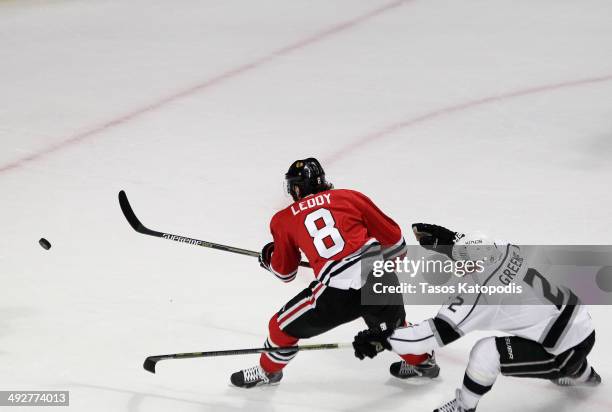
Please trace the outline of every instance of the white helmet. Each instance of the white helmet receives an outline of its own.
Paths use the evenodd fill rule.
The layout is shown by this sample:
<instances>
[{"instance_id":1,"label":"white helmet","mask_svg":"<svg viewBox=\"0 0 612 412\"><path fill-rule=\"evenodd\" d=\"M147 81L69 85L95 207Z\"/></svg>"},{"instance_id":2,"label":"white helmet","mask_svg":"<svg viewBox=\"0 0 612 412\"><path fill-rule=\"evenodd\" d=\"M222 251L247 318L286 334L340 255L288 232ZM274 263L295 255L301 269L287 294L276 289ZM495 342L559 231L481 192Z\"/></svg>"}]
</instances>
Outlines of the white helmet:
<instances>
[{"instance_id":1,"label":"white helmet","mask_svg":"<svg viewBox=\"0 0 612 412\"><path fill-rule=\"evenodd\" d=\"M474 232L465 235L455 242L452 251L452 259L458 261L481 261L485 267L494 264L498 263L503 259L504 253L504 249L485 234L480 232Z\"/></svg>"}]
</instances>

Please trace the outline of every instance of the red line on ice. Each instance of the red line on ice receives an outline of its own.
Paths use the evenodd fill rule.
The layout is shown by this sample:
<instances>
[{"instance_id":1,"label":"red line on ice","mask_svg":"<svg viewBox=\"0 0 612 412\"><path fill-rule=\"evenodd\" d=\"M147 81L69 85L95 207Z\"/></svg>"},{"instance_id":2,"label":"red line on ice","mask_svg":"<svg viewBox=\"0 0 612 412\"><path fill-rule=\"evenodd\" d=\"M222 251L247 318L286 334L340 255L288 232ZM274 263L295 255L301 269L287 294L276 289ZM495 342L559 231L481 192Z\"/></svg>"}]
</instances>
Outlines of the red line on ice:
<instances>
[{"instance_id":1,"label":"red line on ice","mask_svg":"<svg viewBox=\"0 0 612 412\"><path fill-rule=\"evenodd\" d=\"M128 122L140 116L158 109L182 98L210 88L240 75L258 68L273 60L322 41L337 34L351 29L371 19L400 6L408 0L396 0L385 4L352 19L334 25L318 33L276 50L255 60L226 71L203 82L165 97L148 105L136 109L109 121L92 127L68 137L63 140L48 146L37 151L0 167L0 173L21 167L25 164L83 141L101 134L107 130Z\"/></svg>"},{"instance_id":2,"label":"red line on ice","mask_svg":"<svg viewBox=\"0 0 612 412\"><path fill-rule=\"evenodd\" d=\"M412 118L392 123L380 129L362 136L334 152L325 159L325 164L332 163L365 146L399 131L437 118L488 104L531 95L555 91L561 89L581 86L604 82L612 80L612 75L602 76L536 86L505 93L490 96L464 102L434 110Z\"/></svg>"}]
</instances>

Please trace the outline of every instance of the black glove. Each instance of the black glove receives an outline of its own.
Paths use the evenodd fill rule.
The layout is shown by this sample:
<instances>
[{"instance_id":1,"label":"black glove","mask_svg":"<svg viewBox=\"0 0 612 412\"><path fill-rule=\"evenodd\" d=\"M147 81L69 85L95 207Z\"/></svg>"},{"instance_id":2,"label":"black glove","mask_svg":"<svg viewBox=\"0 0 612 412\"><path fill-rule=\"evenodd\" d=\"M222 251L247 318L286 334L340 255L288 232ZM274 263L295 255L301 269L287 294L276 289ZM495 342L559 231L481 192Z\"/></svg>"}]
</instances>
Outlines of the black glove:
<instances>
[{"instance_id":1,"label":"black glove","mask_svg":"<svg viewBox=\"0 0 612 412\"><path fill-rule=\"evenodd\" d=\"M262 249L259 255L258 259L261 267L269 271L271 271L271 261L272 255L274 248L274 242L268 242Z\"/></svg>"},{"instance_id":2,"label":"black glove","mask_svg":"<svg viewBox=\"0 0 612 412\"><path fill-rule=\"evenodd\" d=\"M452 249L456 241L462 238L465 234L457 233L438 225L422 223L417 223L412 225L413 231L421 246L426 249L447 255L448 257L452 259Z\"/></svg>"},{"instance_id":3,"label":"black glove","mask_svg":"<svg viewBox=\"0 0 612 412\"><path fill-rule=\"evenodd\" d=\"M387 339L393 334L394 329L384 327L384 331L380 325L360 332L355 336L352 344L354 348L356 357L362 360L367 356L369 358L373 358L380 352L386 349L391 351L391 346Z\"/></svg>"}]
</instances>

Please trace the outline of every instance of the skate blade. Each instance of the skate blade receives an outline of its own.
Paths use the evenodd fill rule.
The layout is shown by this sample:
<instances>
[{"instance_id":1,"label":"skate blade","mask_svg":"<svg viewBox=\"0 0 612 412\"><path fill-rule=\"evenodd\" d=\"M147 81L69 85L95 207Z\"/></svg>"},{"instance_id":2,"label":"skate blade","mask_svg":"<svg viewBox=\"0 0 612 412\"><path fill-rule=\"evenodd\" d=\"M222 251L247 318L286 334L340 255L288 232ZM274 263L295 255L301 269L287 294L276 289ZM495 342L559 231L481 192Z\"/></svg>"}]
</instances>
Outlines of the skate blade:
<instances>
[{"instance_id":1,"label":"skate blade","mask_svg":"<svg viewBox=\"0 0 612 412\"><path fill-rule=\"evenodd\" d=\"M272 387L272 388L277 386L280 384L280 380L279 382L265 384L261 384L249 387L241 387L233 385L230 381L228 384L228 386L235 389L241 390L258 389L264 389L267 387Z\"/></svg>"},{"instance_id":2,"label":"skate blade","mask_svg":"<svg viewBox=\"0 0 612 412\"><path fill-rule=\"evenodd\" d=\"M439 380L438 378L420 377L403 378L399 378L392 376L388 382L393 384L397 386L403 386L407 385L412 386L421 386L428 385Z\"/></svg>"}]
</instances>

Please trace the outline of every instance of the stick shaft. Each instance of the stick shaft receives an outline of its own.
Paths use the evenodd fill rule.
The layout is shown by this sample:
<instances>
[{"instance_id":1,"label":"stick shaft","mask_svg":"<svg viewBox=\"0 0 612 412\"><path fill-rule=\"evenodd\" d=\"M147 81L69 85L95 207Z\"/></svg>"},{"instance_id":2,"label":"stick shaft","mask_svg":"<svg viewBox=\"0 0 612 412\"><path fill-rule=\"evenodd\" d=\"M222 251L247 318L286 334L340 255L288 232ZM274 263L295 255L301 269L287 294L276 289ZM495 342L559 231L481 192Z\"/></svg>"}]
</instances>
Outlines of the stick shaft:
<instances>
[{"instance_id":1,"label":"stick shaft","mask_svg":"<svg viewBox=\"0 0 612 412\"><path fill-rule=\"evenodd\" d=\"M337 349L347 347L346 345L351 346L351 343L333 343L329 344L318 344L295 346L266 348L266 347L242 349L228 350L212 351L200 352L180 353L165 355L159 355L155 357L161 356L165 358L181 359L186 358L214 357L221 356L227 356L253 354L264 353L272 353L281 351L298 350L296 351L319 350Z\"/></svg>"},{"instance_id":2,"label":"stick shaft","mask_svg":"<svg viewBox=\"0 0 612 412\"><path fill-rule=\"evenodd\" d=\"M119 201L122 212L133 229L139 233L187 244L219 250L254 257L259 257L259 252L251 250L236 247L202 240L179 235L161 232L147 228L140 221L136 216L128 200L126 193L123 190L119 192ZM306 267L310 267L309 262L300 262L299 266Z\"/></svg>"},{"instance_id":3,"label":"stick shaft","mask_svg":"<svg viewBox=\"0 0 612 412\"><path fill-rule=\"evenodd\" d=\"M339 349L352 347L352 343L332 343L330 344L316 344L296 346L268 348L264 347L256 348L229 350L213 351L180 353L161 355L150 356L146 358L143 367L150 372L155 373L155 369L156 363L163 360L176 359L202 358L207 357L228 356L254 354L275 352L293 350L301 351Z\"/></svg>"}]
</instances>

